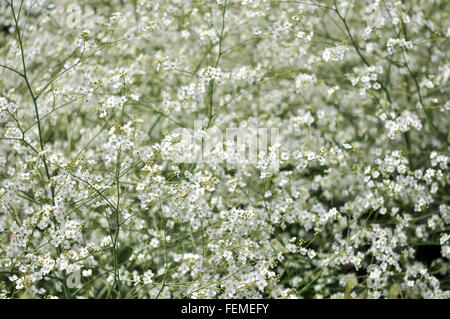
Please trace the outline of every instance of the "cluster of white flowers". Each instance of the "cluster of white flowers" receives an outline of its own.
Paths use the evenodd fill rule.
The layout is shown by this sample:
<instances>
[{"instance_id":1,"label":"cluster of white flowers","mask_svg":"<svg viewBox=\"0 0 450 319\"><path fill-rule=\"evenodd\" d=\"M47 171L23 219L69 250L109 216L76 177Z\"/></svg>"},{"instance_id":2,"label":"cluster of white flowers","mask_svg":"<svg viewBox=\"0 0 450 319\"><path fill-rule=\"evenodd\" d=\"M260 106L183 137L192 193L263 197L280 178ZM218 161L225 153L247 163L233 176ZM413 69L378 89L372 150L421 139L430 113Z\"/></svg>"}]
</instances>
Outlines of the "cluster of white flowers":
<instances>
[{"instance_id":1,"label":"cluster of white flowers","mask_svg":"<svg viewBox=\"0 0 450 319\"><path fill-rule=\"evenodd\" d=\"M14 114L15 110L16 112L17 106L13 103L9 103L7 99L3 97L0 97L0 123L5 122L8 120L8 114Z\"/></svg>"},{"instance_id":2,"label":"cluster of white flowers","mask_svg":"<svg viewBox=\"0 0 450 319\"><path fill-rule=\"evenodd\" d=\"M344 59L344 55L348 48L342 45L338 45L338 46L326 48L323 52L322 55L322 59L326 62L333 62L340 61Z\"/></svg>"},{"instance_id":3,"label":"cluster of white flowers","mask_svg":"<svg viewBox=\"0 0 450 319\"><path fill-rule=\"evenodd\" d=\"M310 74L300 73L295 79L295 84L296 88L300 88L305 86L306 85L311 84L315 84L317 81L317 79L315 75L314 74Z\"/></svg>"},{"instance_id":4,"label":"cluster of white flowers","mask_svg":"<svg viewBox=\"0 0 450 319\"><path fill-rule=\"evenodd\" d=\"M449 0L422 1L286 1L240 0L194 1L170 0L109 1L11 0L0 6L0 298L450 298L449 268L450 248L449 102L448 89L450 70L446 48L450 26L445 14L450 8ZM267 132L267 143L262 143L261 128ZM238 134L227 136L229 127Z\"/></svg>"},{"instance_id":5,"label":"cluster of white flowers","mask_svg":"<svg viewBox=\"0 0 450 319\"><path fill-rule=\"evenodd\" d=\"M389 130L388 135L389 138L393 139L397 136L401 135L404 133L409 131L411 127L415 128L415 129L420 131L422 127L422 124L420 120L417 115L406 110L401 113L401 115L397 117L390 120L386 120L385 125L385 127ZM386 114L384 113L380 116L382 120L386 119Z\"/></svg>"},{"instance_id":6,"label":"cluster of white flowers","mask_svg":"<svg viewBox=\"0 0 450 319\"><path fill-rule=\"evenodd\" d=\"M389 54L393 54L395 51L395 47L397 46L403 48L410 49L414 48L413 47L412 41L406 41L405 38L396 39L392 38L390 38L387 43L387 50Z\"/></svg>"},{"instance_id":7,"label":"cluster of white flowers","mask_svg":"<svg viewBox=\"0 0 450 319\"><path fill-rule=\"evenodd\" d=\"M213 66L208 66L200 70L199 74L201 78L201 80L204 84L208 84L212 81L215 81L215 83L220 83L222 80L223 76L223 72L221 72L220 68L212 67Z\"/></svg>"}]
</instances>

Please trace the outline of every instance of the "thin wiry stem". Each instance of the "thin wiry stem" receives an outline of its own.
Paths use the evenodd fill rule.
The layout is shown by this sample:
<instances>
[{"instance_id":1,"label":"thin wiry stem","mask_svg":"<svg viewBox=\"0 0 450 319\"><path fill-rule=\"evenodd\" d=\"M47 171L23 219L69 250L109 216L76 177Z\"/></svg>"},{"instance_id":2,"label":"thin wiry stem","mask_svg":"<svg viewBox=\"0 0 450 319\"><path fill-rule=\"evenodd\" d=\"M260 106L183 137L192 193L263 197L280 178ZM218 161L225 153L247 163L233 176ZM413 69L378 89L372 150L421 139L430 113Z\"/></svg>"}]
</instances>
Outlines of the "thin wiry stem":
<instances>
[{"instance_id":1,"label":"thin wiry stem","mask_svg":"<svg viewBox=\"0 0 450 319\"><path fill-rule=\"evenodd\" d=\"M0 67L4 68L17 74L22 77L24 77L24 76L21 72L14 69L5 65L1 64L0 63Z\"/></svg>"},{"instance_id":2,"label":"thin wiry stem","mask_svg":"<svg viewBox=\"0 0 450 319\"><path fill-rule=\"evenodd\" d=\"M223 6L222 17L222 26L220 35L219 40L219 50L217 59L215 64L215 68L217 68L219 64L220 60L222 56L222 45L224 32L225 24L225 18L227 2L226 0ZM215 79L211 80L209 96L209 112L208 123L206 128L209 128L212 123L213 115L213 109L214 87L214 80Z\"/></svg>"}]
</instances>

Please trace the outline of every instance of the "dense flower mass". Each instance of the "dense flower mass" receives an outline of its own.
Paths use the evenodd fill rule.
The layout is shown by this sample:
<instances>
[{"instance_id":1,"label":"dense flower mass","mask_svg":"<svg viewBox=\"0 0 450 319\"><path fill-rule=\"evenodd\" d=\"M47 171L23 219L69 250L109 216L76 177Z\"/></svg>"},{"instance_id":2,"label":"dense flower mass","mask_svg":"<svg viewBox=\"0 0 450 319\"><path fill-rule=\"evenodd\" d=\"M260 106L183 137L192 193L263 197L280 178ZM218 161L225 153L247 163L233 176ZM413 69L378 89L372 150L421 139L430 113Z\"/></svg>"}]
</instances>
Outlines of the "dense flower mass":
<instances>
[{"instance_id":1,"label":"dense flower mass","mask_svg":"<svg viewBox=\"0 0 450 319\"><path fill-rule=\"evenodd\" d=\"M450 298L450 221L449 152L450 2L445 0L327 0L283 1L261 0L74 0L0 0L0 297L7 298Z\"/></svg>"}]
</instances>

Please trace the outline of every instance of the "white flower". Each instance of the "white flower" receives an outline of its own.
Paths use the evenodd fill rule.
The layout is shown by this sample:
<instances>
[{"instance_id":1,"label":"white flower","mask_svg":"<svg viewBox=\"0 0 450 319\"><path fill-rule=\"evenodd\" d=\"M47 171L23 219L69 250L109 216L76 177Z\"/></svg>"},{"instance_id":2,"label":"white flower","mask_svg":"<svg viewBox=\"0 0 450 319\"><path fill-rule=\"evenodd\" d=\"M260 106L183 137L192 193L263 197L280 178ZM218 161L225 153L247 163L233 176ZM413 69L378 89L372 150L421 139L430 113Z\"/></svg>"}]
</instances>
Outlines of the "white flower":
<instances>
[{"instance_id":1,"label":"white flower","mask_svg":"<svg viewBox=\"0 0 450 319\"><path fill-rule=\"evenodd\" d=\"M142 280L143 284L148 285L152 283L153 282L152 279L154 277L154 273L150 270L147 270L142 276Z\"/></svg>"},{"instance_id":2,"label":"white flower","mask_svg":"<svg viewBox=\"0 0 450 319\"><path fill-rule=\"evenodd\" d=\"M337 46L328 48L326 48L322 53L322 59L326 62L335 62L343 60L345 52L347 51L347 47L340 45Z\"/></svg>"},{"instance_id":3,"label":"white flower","mask_svg":"<svg viewBox=\"0 0 450 319\"><path fill-rule=\"evenodd\" d=\"M86 269L82 271L82 276L85 277L90 277L92 274L92 270L90 269Z\"/></svg>"}]
</instances>

